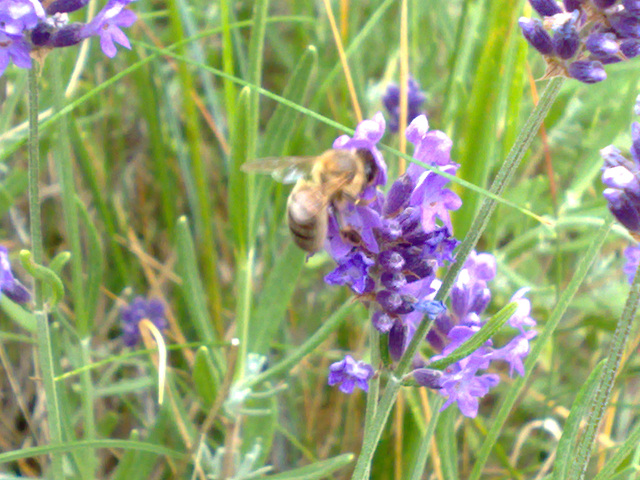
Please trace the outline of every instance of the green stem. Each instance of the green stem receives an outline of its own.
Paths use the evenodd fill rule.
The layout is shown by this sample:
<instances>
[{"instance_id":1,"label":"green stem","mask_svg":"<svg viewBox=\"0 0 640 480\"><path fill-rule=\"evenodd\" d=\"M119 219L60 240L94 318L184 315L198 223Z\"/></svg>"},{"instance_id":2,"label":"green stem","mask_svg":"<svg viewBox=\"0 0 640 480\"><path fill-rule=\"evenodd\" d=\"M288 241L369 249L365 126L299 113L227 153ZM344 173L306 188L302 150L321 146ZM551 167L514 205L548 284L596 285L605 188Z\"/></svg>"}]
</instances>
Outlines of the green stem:
<instances>
[{"instance_id":1,"label":"green stem","mask_svg":"<svg viewBox=\"0 0 640 480\"><path fill-rule=\"evenodd\" d=\"M597 430L603 417L610 398L614 383L631 330L632 324L635 318L640 300L640 264L636 272L624 309L613 336L612 345L604 367L602 375L598 383L593 397L591 401L590 412L587 425L577 446L573 471L569 474L569 478L575 478L584 479L592 451Z\"/></svg>"},{"instance_id":2,"label":"green stem","mask_svg":"<svg viewBox=\"0 0 640 480\"><path fill-rule=\"evenodd\" d=\"M29 70L29 143L28 154L29 198L31 245L34 262L40 266L43 262L43 248L39 183L39 146L38 123L38 82L37 65ZM37 327L36 331L38 352L41 371L41 376L45 391L51 441L54 446L62 443L62 433L60 412L54 377L53 357L51 343L51 337L47 314L44 309L42 280L34 277L33 286L35 305L34 315L36 319ZM62 456L51 454L52 462L53 478L63 479Z\"/></svg>"},{"instance_id":3,"label":"green stem","mask_svg":"<svg viewBox=\"0 0 640 480\"><path fill-rule=\"evenodd\" d=\"M583 282L591 266L602 246L613 224L613 218L602 225L594 235L593 241L578 264L573 276L564 289L558 301L546 322L544 327L535 340L525 362L525 376L516 379L501 402L491 420L489 430L486 434L481 448L476 454L476 459L472 470L469 476L469 480L479 480L482 476L484 467L506 421L509 414L533 373L535 365L543 350L547 345L558 325L569 307L574 296Z\"/></svg>"},{"instance_id":4,"label":"green stem","mask_svg":"<svg viewBox=\"0 0 640 480\"><path fill-rule=\"evenodd\" d=\"M555 77L549 81L537 104L517 138L507 157L497 174L490 188L490 193L496 196L500 196L511 179L521 160L528 149L541 124L557 96L564 82L564 77ZM435 299L444 301L448 295L450 289L470 253L475 247L480 237L484 231L498 202L493 197L484 197L480 209L463 241L457 248L456 259L447 273L437 294Z\"/></svg>"},{"instance_id":5,"label":"green stem","mask_svg":"<svg viewBox=\"0 0 640 480\"><path fill-rule=\"evenodd\" d=\"M369 391L367 395L365 418L365 432L370 429L377 410L377 406L380 382L380 372L371 380ZM380 341L380 335L370 322L369 326L370 333L371 364L376 371L382 369ZM373 309L370 309L371 313L373 313Z\"/></svg>"},{"instance_id":6,"label":"green stem","mask_svg":"<svg viewBox=\"0 0 640 480\"><path fill-rule=\"evenodd\" d=\"M540 99L517 138L506 159L496 176L490 190L492 197L485 197L478 213L467 235L457 250L456 261L451 265L435 298L441 301L445 300L454 281L470 253L474 248L487 225L497 203L495 199L501 195L535 136L543 120L557 96L564 81L564 78L553 78L547 85ZM426 317L419 325L388 383L383 394L371 429L365 432L362 449L351 480L364 480L366 476L384 427L395 402L401 384L400 379L407 373L420 345L433 322Z\"/></svg>"}]
</instances>

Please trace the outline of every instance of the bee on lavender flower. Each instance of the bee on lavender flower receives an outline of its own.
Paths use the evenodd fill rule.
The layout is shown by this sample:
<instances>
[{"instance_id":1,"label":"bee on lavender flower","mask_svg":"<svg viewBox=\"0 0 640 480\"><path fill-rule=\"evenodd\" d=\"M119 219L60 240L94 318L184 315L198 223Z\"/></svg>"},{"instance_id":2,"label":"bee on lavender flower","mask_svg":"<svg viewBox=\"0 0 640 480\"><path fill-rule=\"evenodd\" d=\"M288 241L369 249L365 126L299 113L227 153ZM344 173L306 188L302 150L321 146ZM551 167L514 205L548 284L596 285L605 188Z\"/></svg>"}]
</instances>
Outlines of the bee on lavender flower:
<instances>
[{"instance_id":1,"label":"bee on lavender flower","mask_svg":"<svg viewBox=\"0 0 640 480\"><path fill-rule=\"evenodd\" d=\"M275 180L285 184L296 183L287 200L287 223L293 239L297 246L311 254L322 250L327 234L329 214L333 212L340 225L340 211L349 203L361 203L363 194L367 188L373 186L379 174L377 164L370 150L365 148L356 149L330 149L318 156L269 158L243 164L242 169L247 172L270 173ZM353 233L345 230L347 236Z\"/></svg>"}]
</instances>

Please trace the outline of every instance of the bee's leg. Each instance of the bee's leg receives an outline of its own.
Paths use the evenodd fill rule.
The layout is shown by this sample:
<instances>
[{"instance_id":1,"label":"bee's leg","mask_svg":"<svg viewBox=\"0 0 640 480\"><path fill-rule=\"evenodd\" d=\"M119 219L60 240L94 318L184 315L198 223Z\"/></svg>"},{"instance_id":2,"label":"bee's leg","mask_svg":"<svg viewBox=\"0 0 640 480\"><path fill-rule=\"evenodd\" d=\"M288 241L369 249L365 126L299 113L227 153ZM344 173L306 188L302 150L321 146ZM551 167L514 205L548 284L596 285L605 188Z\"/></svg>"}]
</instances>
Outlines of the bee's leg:
<instances>
[{"instance_id":1,"label":"bee's leg","mask_svg":"<svg viewBox=\"0 0 640 480\"><path fill-rule=\"evenodd\" d=\"M340 209L336 207L332 208L334 216L338 225L341 239L346 243L353 246L361 246L363 242L360 233L352 226L345 223L342 213Z\"/></svg>"}]
</instances>

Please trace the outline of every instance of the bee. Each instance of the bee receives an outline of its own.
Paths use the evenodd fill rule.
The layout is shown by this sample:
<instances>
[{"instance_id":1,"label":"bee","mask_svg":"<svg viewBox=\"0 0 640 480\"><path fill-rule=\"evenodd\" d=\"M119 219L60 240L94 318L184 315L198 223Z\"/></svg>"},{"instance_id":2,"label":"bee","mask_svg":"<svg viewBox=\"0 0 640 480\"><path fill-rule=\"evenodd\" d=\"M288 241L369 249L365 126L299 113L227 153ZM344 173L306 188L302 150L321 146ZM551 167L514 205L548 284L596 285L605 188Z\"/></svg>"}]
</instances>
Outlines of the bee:
<instances>
[{"instance_id":1,"label":"bee","mask_svg":"<svg viewBox=\"0 0 640 480\"><path fill-rule=\"evenodd\" d=\"M242 169L247 172L270 173L274 179L282 183L296 183L287 200L287 223L293 239L297 246L309 253L315 253L322 249L327 234L330 206L334 212L340 226L339 212L349 203L359 203L359 197L367 187L373 184L378 174L378 167L369 149L330 149L318 156L270 158L243 164Z\"/></svg>"}]
</instances>

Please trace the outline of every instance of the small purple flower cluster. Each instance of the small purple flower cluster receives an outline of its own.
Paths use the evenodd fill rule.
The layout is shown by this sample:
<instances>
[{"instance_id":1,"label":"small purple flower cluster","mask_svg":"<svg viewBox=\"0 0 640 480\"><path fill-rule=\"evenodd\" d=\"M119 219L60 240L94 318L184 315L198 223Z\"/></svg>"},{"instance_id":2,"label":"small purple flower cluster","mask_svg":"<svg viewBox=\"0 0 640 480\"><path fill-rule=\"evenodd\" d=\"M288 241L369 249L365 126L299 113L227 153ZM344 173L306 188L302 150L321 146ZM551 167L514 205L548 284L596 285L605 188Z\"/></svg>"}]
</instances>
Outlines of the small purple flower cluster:
<instances>
[{"instance_id":1,"label":"small purple flower cluster","mask_svg":"<svg viewBox=\"0 0 640 480\"><path fill-rule=\"evenodd\" d=\"M140 341L141 337L139 327L139 323L144 319L151 321L159 331L165 330L168 326L165 317L165 311L163 303L159 300L154 298L147 300L142 297L137 297L128 305L121 308L120 312L122 323L123 334L122 335L123 343L127 346L131 347L136 345Z\"/></svg>"},{"instance_id":2,"label":"small purple flower cluster","mask_svg":"<svg viewBox=\"0 0 640 480\"><path fill-rule=\"evenodd\" d=\"M538 333L532 329L537 324L530 315L531 307L529 300L524 297L528 289L524 288L515 293L509 301L517 304L516 312L509 318L508 324L519 332L502 348L494 348L491 340L470 355L451 365L443 372L435 372L427 368L421 368L414 371L414 377L419 384L432 387L435 377L441 394L447 398L444 408L456 401L464 416L475 417L478 410L478 398L483 396L500 381L496 374L478 374L482 370L487 370L492 361L503 361L509 364L511 376L515 370L521 376L525 374L523 360L529 352L529 343ZM430 362L445 358L480 330L486 321L482 316L491 299L491 292L487 284L496 276L496 260L491 254L472 252L458 276L451 290L451 310L437 315L434 326L427 335L427 339L434 350L440 353L430 359ZM439 288L439 280L434 280L434 288Z\"/></svg>"},{"instance_id":3,"label":"small purple flower cluster","mask_svg":"<svg viewBox=\"0 0 640 480\"><path fill-rule=\"evenodd\" d=\"M357 362L349 355L346 355L344 359L331 365L328 380L329 386L339 385L339 389L344 393L351 394L356 386L360 387L364 392L368 391L368 383L374 374L374 369L369 365L361 361Z\"/></svg>"},{"instance_id":4,"label":"small purple flower cluster","mask_svg":"<svg viewBox=\"0 0 640 480\"><path fill-rule=\"evenodd\" d=\"M39 0L1 0L0 5L0 75L3 74L10 61L20 68L31 68L32 63L31 54L36 51L44 51L54 48L66 47L77 44L92 36L99 36L102 50L109 58L114 57L117 51L114 42L130 49L129 40L119 27L130 27L136 20L136 14L124 8L134 0L109 0L103 9L88 23L69 22L67 14L85 6L89 0L54 0L45 9Z\"/></svg>"},{"instance_id":5,"label":"small purple flower cluster","mask_svg":"<svg viewBox=\"0 0 640 480\"><path fill-rule=\"evenodd\" d=\"M437 269L453 261L453 251L458 243L452 236L450 212L461 207L461 199L445 187L449 180L413 162L404 174L393 183L386 195L379 191L364 204L353 204L331 214L325 247L338 266L324 278L329 285L348 285L357 297L372 308L372 325L382 334L388 335L388 352L395 361L401 357L425 314L436 319L435 328L426 336L434 350L439 353L432 361L449 354L481 328L485 321L480 318L492 297L486 283L495 276L495 259L489 254L473 254L467 261L452 290L450 313L433 298L440 284L436 276ZM523 375L524 369L522 361L529 351L529 342L536 334L531 328L536 324L530 316L530 304L521 289L511 300L518 303L518 310L508 321L520 333L503 348L493 349L489 341L484 347L441 372L425 368L429 363L419 358L414 359L414 378L422 385L438 389L448 400L445 407L456 401L464 415L473 416L477 413L478 399L499 381L496 374L476 374L481 370L485 370L494 359L509 362L511 370ZM414 144L414 159L425 165L434 166L451 175L455 174L459 166L450 159L452 141L442 131L430 131L427 118L421 114L413 120L406 130L407 139ZM341 148L367 148L378 153L376 143L382 137L385 127L383 117L378 113L375 117L360 124L356 133L360 141L356 147L343 139ZM330 384L341 383L350 378L360 386L371 376L361 372L373 372L359 364L358 375L351 375L347 368L353 359L332 364ZM366 135L362 126L367 125Z\"/></svg>"},{"instance_id":6,"label":"small purple flower cluster","mask_svg":"<svg viewBox=\"0 0 640 480\"><path fill-rule=\"evenodd\" d=\"M27 303L31 298L30 293L22 283L14 277L9 258L8 251L4 246L0 246L0 292L16 303Z\"/></svg>"},{"instance_id":7,"label":"small purple flower cluster","mask_svg":"<svg viewBox=\"0 0 640 480\"><path fill-rule=\"evenodd\" d=\"M382 98L383 104L390 116L388 126L389 130L393 132L397 132L399 128L400 106L400 87L396 84L390 84ZM412 120L422 113L420 108L426 99L425 94L421 91L420 86L416 80L410 77L408 81L407 104L407 114L406 125L410 124Z\"/></svg>"},{"instance_id":8,"label":"small purple flower cluster","mask_svg":"<svg viewBox=\"0 0 640 480\"><path fill-rule=\"evenodd\" d=\"M585 83L596 83L604 80L606 75L603 65L622 61L640 55L640 0L563 0L562 5L554 0L529 0L532 7L543 17L542 21L536 19L522 18L518 22L527 41L543 55L547 63L547 71L544 77L567 76ZM552 35L547 31L551 29Z\"/></svg>"}]
</instances>

